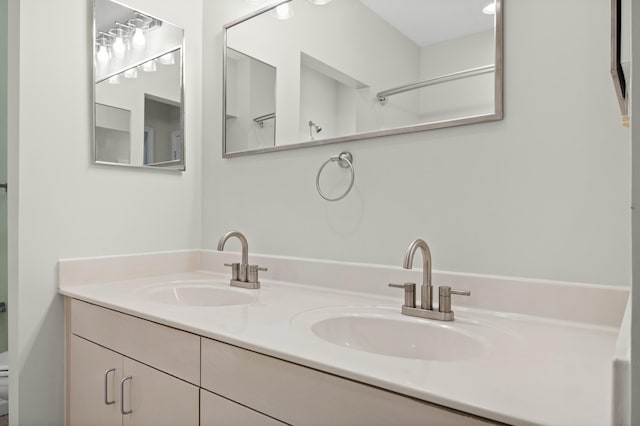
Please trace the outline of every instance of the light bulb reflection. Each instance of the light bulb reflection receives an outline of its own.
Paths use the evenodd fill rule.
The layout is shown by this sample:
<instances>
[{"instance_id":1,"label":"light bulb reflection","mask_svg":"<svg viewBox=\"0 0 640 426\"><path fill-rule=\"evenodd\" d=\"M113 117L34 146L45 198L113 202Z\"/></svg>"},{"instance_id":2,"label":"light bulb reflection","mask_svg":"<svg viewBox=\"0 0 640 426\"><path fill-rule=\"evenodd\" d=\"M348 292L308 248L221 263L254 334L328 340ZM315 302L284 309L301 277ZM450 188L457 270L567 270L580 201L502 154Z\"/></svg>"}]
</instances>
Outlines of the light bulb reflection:
<instances>
[{"instance_id":1,"label":"light bulb reflection","mask_svg":"<svg viewBox=\"0 0 640 426\"><path fill-rule=\"evenodd\" d=\"M155 59L144 63L142 66L143 71L146 72L154 72L157 70L156 61Z\"/></svg>"},{"instance_id":2,"label":"light bulb reflection","mask_svg":"<svg viewBox=\"0 0 640 426\"><path fill-rule=\"evenodd\" d=\"M170 52L164 55L163 55L159 58L159 62L164 65L173 65L175 62L174 52Z\"/></svg>"},{"instance_id":3,"label":"light bulb reflection","mask_svg":"<svg viewBox=\"0 0 640 426\"><path fill-rule=\"evenodd\" d=\"M133 79L138 77L137 68L135 67L130 69L129 69L124 72L124 77L128 79Z\"/></svg>"},{"instance_id":4,"label":"light bulb reflection","mask_svg":"<svg viewBox=\"0 0 640 426\"><path fill-rule=\"evenodd\" d=\"M98 60L100 63L104 63L108 62L109 58L108 47L104 45L100 45L98 49L97 55L96 55Z\"/></svg>"},{"instance_id":5,"label":"light bulb reflection","mask_svg":"<svg viewBox=\"0 0 640 426\"><path fill-rule=\"evenodd\" d=\"M135 49L141 49L145 47L146 43L146 38L143 32L142 28L136 28L133 35L132 40L132 44Z\"/></svg>"},{"instance_id":6,"label":"light bulb reflection","mask_svg":"<svg viewBox=\"0 0 640 426\"><path fill-rule=\"evenodd\" d=\"M275 8L273 12L274 16L278 19L284 20L289 19L294 15L293 9L289 3L285 3Z\"/></svg>"},{"instance_id":7,"label":"light bulb reflection","mask_svg":"<svg viewBox=\"0 0 640 426\"><path fill-rule=\"evenodd\" d=\"M496 12L496 7L495 2L490 2L492 3L489 3L483 7L482 12L487 15L494 15Z\"/></svg>"},{"instance_id":8,"label":"light bulb reflection","mask_svg":"<svg viewBox=\"0 0 640 426\"><path fill-rule=\"evenodd\" d=\"M116 37L112 47L114 54L118 57L122 57L126 49L124 42L122 37Z\"/></svg>"}]
</instances>

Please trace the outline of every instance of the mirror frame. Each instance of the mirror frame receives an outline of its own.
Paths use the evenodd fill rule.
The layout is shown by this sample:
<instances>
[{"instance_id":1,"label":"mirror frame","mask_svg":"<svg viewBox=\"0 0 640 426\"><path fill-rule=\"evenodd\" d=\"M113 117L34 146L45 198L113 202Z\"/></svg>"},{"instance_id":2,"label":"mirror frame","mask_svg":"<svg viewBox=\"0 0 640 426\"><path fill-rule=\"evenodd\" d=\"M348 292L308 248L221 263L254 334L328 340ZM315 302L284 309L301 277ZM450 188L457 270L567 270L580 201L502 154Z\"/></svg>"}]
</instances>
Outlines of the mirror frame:
<instances>
[{"instance_id":1,"label":"mirror frame","mask_svg":"<svg viewBox=\"0 0 640 426\"><path fill-rule=\"evenodd\" d=\"M91 164L102 166L116 166L137 169L154 170L168 172L182 172L186 171L186 132L185 119L186 115L184 65L185 67L185 28L179 26L165 19L159 18L142 10L133 8L119 1L108 0L127 8L138 11L145 15L166 23L182 30L182 37L180 47L180 82L181 110L180 114L182 137L182 160L181 167L160 167L156 166L118 163L97 160L96 137L96 122L97 118L96 105L96 73L97 69L95 61L97 52L96 43L97 26L96 23L96 4L98 0L92 0L92 19L93 17L91 40L92 46L91 50L92 54L91 65L92 63L91 96L91 112L92 118L91 122L92 126L91 133ZM179 47L174 46L164 50L163 49L162 54L174 51ZM136 63L131 67L141 65L150 59L148 57L146 60ZM110 76L100 80L103 81Z\"/></svg>"},{"instance_id":2,"label":"mirror frame","mask_svg":"<svg viewBox=\"0 0 640 426\"><path fill-rule=\"evenodd\" d=\"M503 0L495 0L496 6L496 12L494 16L495 28L494 40L495 44L495 86L494 91L495 105L493 113L462 118L438 121L369 132L360 133L344 136L263 148L236 152L227 152L226 133L227 73L227 50L228 30L246 21L293 0L280 0L238 19L223 25L223 75L222 118L222 158L230 158L324 145L382 137L465 125L503 120L503 69L504 65L503 56Z\"/></svg>"},{"instance_id":3,"label":"mirror frame","mask_svg":"<svg viewBox=\"0 0 640 426\"><path fill-rule=\"evenodd\" d=\"M622 11L622 0L611 0L611 73L618 101L622 116L627 116L628 112L627 91L627 85L623 69L621 63Z\"/></svg>"}]
</instances>

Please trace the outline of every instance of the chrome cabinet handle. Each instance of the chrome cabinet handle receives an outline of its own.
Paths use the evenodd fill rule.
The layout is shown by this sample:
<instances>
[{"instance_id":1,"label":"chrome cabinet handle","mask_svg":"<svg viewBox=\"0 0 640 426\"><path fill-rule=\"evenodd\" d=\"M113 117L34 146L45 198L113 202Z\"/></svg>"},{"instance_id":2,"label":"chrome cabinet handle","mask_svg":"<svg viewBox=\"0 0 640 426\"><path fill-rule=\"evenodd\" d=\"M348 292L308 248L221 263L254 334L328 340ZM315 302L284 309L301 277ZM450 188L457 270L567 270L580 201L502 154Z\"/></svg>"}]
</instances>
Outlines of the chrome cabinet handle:
<instances>
[{"instance_id":1,"label":"chrome cabinet handle","mask_svg":"<svg viewBox=\"0 0 640 426\"><path fill-rule=\"evenodd\" d=\"M104 375L104 402L106 405L110 405L115 404L116 400L110 401L108 399L108 377L111 372L115 372L117 368L112 368L108 370L107 369Z\"/></svg>"},{"instance_id":2,"label":"chrome cabinet handle","mask_svg":"<svg viewBox=\"0 0 640 426\"><path fill-rule=\"evenodd\" d=\"M132 380L132 376L128 376L130 377L126 377L121 380L120 388L121 392L121 414L123 415L127 415L133 413L132 409L126 411L124 406L125 402L124 392L125 382L129 380Z\"/></svg>"}]
</instances>

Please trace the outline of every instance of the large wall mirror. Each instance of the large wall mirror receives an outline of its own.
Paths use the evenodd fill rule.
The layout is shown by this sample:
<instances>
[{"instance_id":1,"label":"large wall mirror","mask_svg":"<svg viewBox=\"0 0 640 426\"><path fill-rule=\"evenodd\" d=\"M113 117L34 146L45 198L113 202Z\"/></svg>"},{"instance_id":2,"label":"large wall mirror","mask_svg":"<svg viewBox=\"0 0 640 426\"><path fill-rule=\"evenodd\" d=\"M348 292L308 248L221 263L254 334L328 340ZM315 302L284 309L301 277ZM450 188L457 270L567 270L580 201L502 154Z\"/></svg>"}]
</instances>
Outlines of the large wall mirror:
<instances>
[{"instance_id":1,"label":"large wall mirror","mask_svg":"<svg viewBox=\"0 0 640 426\"><path fill-rule=\"evenodd\" d=\"M400 2L385 0L282 0L271 4L248 16L225 25L224 62L224 157L230 157L483 122L502 119L502 0L404 0Z\"/></svg>"},{"instance_id":2,"label":"large wall mirror","mask_svg":"<svg viewBox=\"0 0 640 426\"><path fill-rule=\"evenodd\" d=\"M185 170L184 155L183 42L183 29L148 14L109 0L94 0L94 130L93 151L95 163L178 170Z\"/></svg>"}]
</instances>

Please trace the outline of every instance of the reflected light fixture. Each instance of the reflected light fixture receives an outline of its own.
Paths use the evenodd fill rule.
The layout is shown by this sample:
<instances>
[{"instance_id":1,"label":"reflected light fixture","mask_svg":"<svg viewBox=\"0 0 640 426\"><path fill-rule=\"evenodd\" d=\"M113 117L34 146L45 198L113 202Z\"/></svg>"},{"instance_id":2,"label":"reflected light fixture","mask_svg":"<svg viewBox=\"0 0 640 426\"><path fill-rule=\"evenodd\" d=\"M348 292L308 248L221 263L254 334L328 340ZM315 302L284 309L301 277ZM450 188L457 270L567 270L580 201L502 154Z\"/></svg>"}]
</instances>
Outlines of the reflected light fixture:
<instances>
[{"instance_id":1,"label":"reflected light fixture","mask_svg":"<svg viewBox=\"0 0 640 426\"><path fill-rule=\"evenodd\" d=\"M138 67L134 67L129 69L124 72L124 77L129 79L133 79L138 77L137 68Z\"/></svg>"},{"instance_id":2,"label":"reflected light fixture","mask_svg":"<svg viewBox=\"0 0 640 426\"><path fill-rule=\"evenodd\" d=\"M120 76L121 75L117 74L113 76L111 76L108 80L108 82L111 84L119 84L120 82Z\"/></svg>"},{"instance_id":3,"label":"reflected light fixture","mask_svg":"<svg viewBox=\"0 0 640 426\"><path fill-rule=\"evenodd\" d=\"M146 38L143 32L143 29L139 27L136 27L133 34L132 39L132 46L136 49L141 49L145 47L146 43Z\"/></svg>"},{"instance_id":4,"label":"reflected light fixture","mask_svg":"<svg viewBox=\"0 0 640 426\"><path fill-rule=\"evenodd\" d=\"M155 72L157 69L156 61L155 59L145 62L142 66L142 68L144 72Z\"/></svg>"},{"instance_id":5,"label":"reflected light fixture","mask_svg":"<svg viewBox=\"0 0 640 426\"><path fill-rule=\"evenodd\" d=\"M496 6L495 2L492 1L484 6L482 10L483 13L487 15L494 15L496 11Z\"/></svg>"},{"instance_id":6,"label":"reflected light fixture","mask_svg":"<svg viewBox=\"0 0 640 426\"><path fill-rule=\"evenodd\" d=\"M290 4L291 3L287 3L277 6L273 11L273 15L278 19L284 20L292 18L294 14L293 9Z\"/></svg>"},{"instance_id":7,"label":"reflected light fixture","mask_svg":"<svg viewBox=\"0 0 640 426\"><path fill-rule=\"evenodd\" d=\"M106 45L102 44L98 47L97 55L96 56L98 60L100 63L104 63L108 62L109 58L108 48Z\"/></svg>"},{"instance_id":8,"label":"reflected light fixture","mask_svg":"<svg viewBox=\"0 0 640 426\"><path fill-rule=\"evenodd\" d=\"M126 48L121 31L118 31L118 34L115 38L114 42L112 46L112 49L116 57L121 57L124 55Z\"/></svg>"},{"instance_id":9,"label":"reflected light fixture","mask_svg":"<svg viewBox=\"0 0 640 426\"><path fill-rule=\"evenodd\" d=\"M163 55L158 59L161 64L166 65L171 65L175 64L175 59L174 52L170 52L168 53Z\"/></svg>"},{"instance_id":10,"label":"reflected light fixture","mask_svg":"<svg viewBox=\"0 0 640 426\"><path fill-rule=\"evenodd\" d=\"M309 2L310 3L314 5L325 5L331 2L333 0L308 0Z\"/></svg>"},{"instance_id":11,"label":"reflected light fixture","mask_svg":"<svg viewBox=\"0 0 640 426\"><path fill-rule=\"evenodd\" d=\"M122 23L115 21L113 27L107 31L98 30L96 37L96 42L98 46L96 57L100 63L106 62L114 56L119 59L122 59L130 48L141 49L146 46L146 37L145 32L162 25L162 21L156 19L135 11L135 18L131 18L126 23Z\"/></svg>"}]
</instances>

